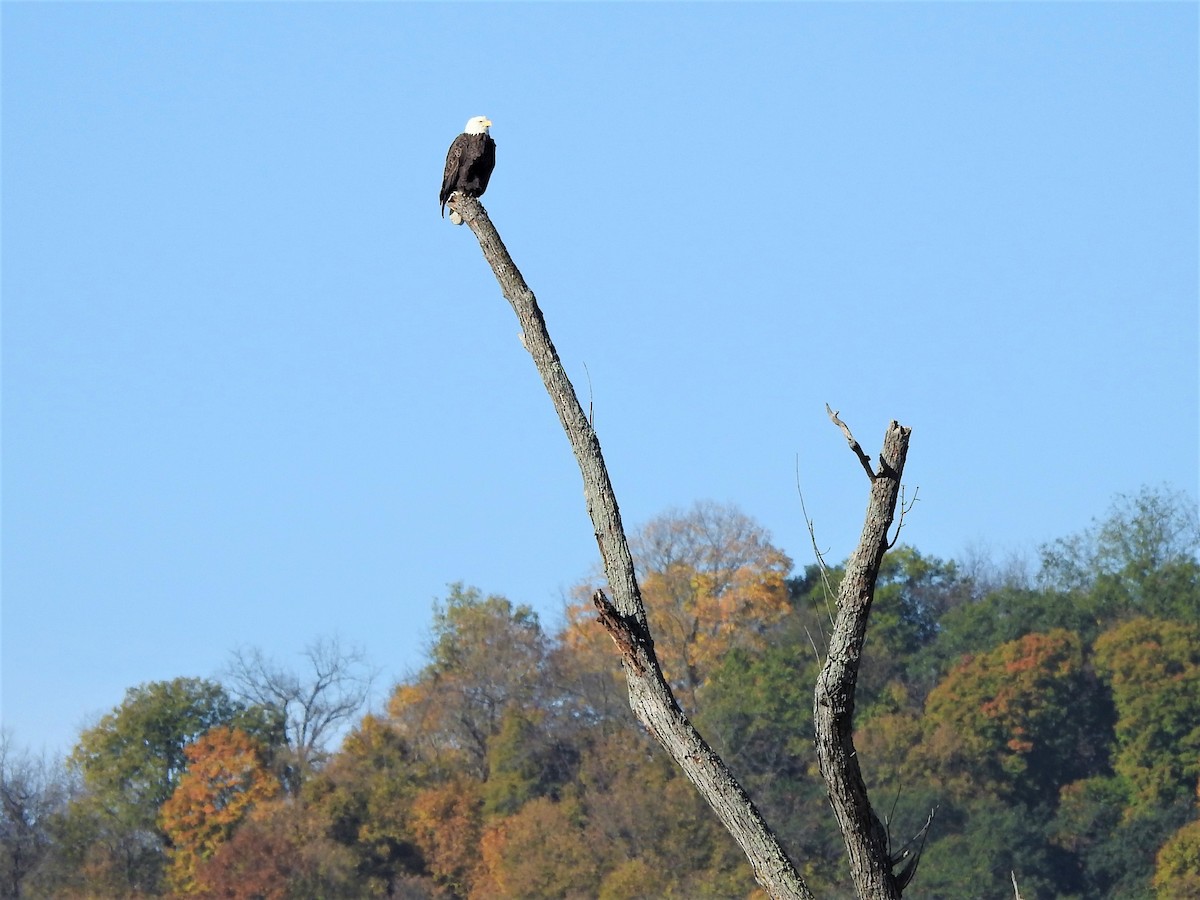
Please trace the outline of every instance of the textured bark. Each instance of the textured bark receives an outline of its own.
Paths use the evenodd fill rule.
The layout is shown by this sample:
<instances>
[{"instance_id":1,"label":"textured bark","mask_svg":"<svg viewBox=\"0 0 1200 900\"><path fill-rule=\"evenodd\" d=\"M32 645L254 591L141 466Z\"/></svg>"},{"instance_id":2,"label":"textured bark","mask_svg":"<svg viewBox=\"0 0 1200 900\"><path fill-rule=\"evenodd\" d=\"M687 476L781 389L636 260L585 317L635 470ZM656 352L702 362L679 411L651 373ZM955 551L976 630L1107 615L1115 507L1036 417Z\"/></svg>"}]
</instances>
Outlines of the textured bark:
<instances>
[{"instance_id":1,"label":"textured bark","mask_svg":"<svg viewBox=\"0 0 1200 900\"><path fill-rule=\"evenodd\" d=\"M870 500L860 542L848 562L838 597L838 611L830 640L828 656L820 674L814 696L814 717L819 764L848 851L851 873L859 897L865 900L899 900L905 881L893 874L886 830L872 809L862 777L852 735L856 683L868 618L882 558L889 546L888 533L894 518L911 430L892 421L887 430L877 472L873 469L844 424L829 410L830 417L843 431L871 477Z\"/></svg>"},{"instance_id":2,"label":"textured bark","mask_svg":"<svg viewBox=\"0 0 1200 900\"><path fill-rule=\"evenodd\" d=\"M657 660L617 503L597 438L555 350L536 301L478 199L456 197L449 205L475 233L483 252L523 329L522 342L533 358L575 454L583 479L587 507L613 599L598 589L593 598L600 619L622 655L632 709L638 719L674 758L745 852L759 882L772 898L809 898L813 896L751 800L683 713L663 676ZM886 830L871 808L852 740L855 689L867 622L882 558L889 546L888 532L895 516L910 430L893 421L887 430L877 472L837 414L829 410L830 417L842 430L871 480L870 500L860 542L848 562L838 598L838 611L827 658L814 693L816 744L821 769L847 848L852 876L860 899L897 900L913 868L899 877L893 873Z\"/></svg>"},{"instance_id":3,"label":"textured bark","mask_svg":"<svg viewBox=\"0 0 1200 900\"><path fill-rule=\"evenodd\" d=\"M588 513L592 522L613 600L598 590L593 598L603 623L622 654L631 706L636 716L677 762L745 852L758 881L772 898L809 898L813 896L749 797L681 710L661 672L655 652L614 492L604 463L598 439L561 364L536 301L478 199L458 197L449 203L476 235L484 255L521 324L524 345L533 358L575 454L582 475Z\"/></svg>"}]
</instances>

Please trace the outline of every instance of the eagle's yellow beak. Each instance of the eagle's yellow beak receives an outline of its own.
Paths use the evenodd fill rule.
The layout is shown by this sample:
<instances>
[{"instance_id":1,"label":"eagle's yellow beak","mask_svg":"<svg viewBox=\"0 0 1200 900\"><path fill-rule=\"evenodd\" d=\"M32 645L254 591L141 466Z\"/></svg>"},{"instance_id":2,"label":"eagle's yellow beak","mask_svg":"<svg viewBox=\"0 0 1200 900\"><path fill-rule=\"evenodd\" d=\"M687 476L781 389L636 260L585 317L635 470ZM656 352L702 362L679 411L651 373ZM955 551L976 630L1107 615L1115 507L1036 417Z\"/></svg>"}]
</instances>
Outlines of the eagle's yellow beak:
<instances>
[{"instance_id":1,"label":"eagle's yellow beak","mask_svg":"<svg viewBox=\"0 0 1200 900\"><path fill-rule=\"evenodd\" d=\"M490 119L485 119L483 124L487 127L491 127L493 123Z\"/></svg>"}]
</instances>

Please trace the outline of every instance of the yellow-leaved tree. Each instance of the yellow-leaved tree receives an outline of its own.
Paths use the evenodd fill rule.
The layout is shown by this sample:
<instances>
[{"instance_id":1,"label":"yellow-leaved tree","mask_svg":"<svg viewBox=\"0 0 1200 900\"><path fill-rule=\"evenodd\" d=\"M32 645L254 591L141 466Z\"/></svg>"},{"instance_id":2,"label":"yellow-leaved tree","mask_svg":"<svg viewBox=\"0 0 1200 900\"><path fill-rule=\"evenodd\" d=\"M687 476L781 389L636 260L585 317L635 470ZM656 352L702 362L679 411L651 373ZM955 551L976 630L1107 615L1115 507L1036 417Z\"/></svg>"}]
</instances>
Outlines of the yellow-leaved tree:
<instances>
[{"instance_id":1,"label":"yellow-leaved tree","mask_svg":"<svg viewBox=\"0 0 1200 900\"><path fill-rule=\"evenodd\" d=\"M793 564L789 557L771 543L769 532L733 505L701 501L686 511L671 511L652 520L630 539L630 548L637 568L641 590L660 663L678 701L684 708L696 709L696 693L723 658L735 647L754 649L761 644L763 633L789 611L787 578ZM594 611L589 598L594 585L579 589L580 602L569 611L569 623L564 639L566 645L585 657L602 659L605 667L616 670L610 645L594 626Z\"/></svg>"},{"instance_id":2,"label":"yellow-leaved tree","mask_svg":"<svg viewBox=\"0 0 1200 900\"><path fill-rule=\"evenodd\" d=\"M1195 820L1186 824L1161 846L1156 856L1156 867L1153 879L1153 885L1159 900L1173 900L1177 898L1200 896L1200 820ZM1197 795L1200 799L1200 783L1197 783Z\"/></svg>"},{"instance_id":3,"label":"yellow-leaved tree","mask_svg":"<svg viewBox=\"0 0 1200 900\"><path fill-rule=\"evenodd\" d=\"M255 807L281 793L281 782L266 766L262 745L241 729L221 726L211 729L183 750L188 764L173 793L161 807L160 816L161 827L170 841L168 881L173 891L182 894L195 893L203 889L196 877L197 866L211 857Z\"/></svg>"}]
</instances>

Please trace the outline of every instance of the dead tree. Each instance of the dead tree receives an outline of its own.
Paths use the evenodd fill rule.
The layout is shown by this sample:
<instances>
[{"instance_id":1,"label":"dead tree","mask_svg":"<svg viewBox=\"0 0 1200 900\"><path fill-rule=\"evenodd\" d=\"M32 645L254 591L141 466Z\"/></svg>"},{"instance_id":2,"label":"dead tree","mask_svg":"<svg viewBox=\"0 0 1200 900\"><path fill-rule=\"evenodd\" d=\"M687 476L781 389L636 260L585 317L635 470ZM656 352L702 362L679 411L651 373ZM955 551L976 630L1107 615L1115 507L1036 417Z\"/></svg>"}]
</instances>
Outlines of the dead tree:
<instances>
[{"instance_id":1,"label":"dead tree","mask_svg":"<svg viewBox=\"0 0 1200 900\"><path fill-rule=\"evenodd\" d=\"M772 898L812 898L812 894L750 798L717 755L702 738L677 703L659 665L616 500L598 440L553 346L541 310L482 205L475 198L457 197L449 203L471 229L522 327L522 343L531 355L570 442L582 475L585 497L612 598L598 589L593 598L601 621L621 653L633 713L680 766L746 854L758 881ZM838 600L838 614L830 642L830 653L816 689L817 745L822 771L847 845L853 879L863 900L899 898L904 884L892 872L885 830L871 809L854 752L851 729L857 671L875 583L895 514L910 429L891 423L877 469L842 426L871 478L870 500L862 536L845 574Z\"/></svg>"},{"instance_id":2,"label":"dead tree","mask_svg":"<svg viewBox=\"0 0 1200 900\"><path fill-rule=\"evenodd\" d=\"M282 717L289 750L289 789L295 792L325 755L325 747L330 735L366 704L375 675L367 666L365 655L359 647L344 648L337 636L316 639L306 647L303 654L312 670L307 679L265 657L260 648L239 648L231 653L226 673L231 694L244 702L278 711Z\"/></svg>"},{"instance_id":3,"label":"dead tree","mask_svg":"<svg viewBox=\"0 0 1200 900\"><path fill-rule=\"evenodd\" d=\"M860 898L898 898L914 872L918 856L893 858L890 853L887 831L871 808L853 742L853 717L857 677L876 581L884 554L890 546L889 531L896 511L910 431L893 420L888 427L878 465L875 469L845 424L827 407L831 419L841 428L872 482L867 514L858 545L848 561L838 594L837 611L826 660L818 677L814 698L814 720L819 764L847 848L851 875ZM903 860L910 863L899 876L893 873L893 866Z\"/></svg>"}]
</instances>

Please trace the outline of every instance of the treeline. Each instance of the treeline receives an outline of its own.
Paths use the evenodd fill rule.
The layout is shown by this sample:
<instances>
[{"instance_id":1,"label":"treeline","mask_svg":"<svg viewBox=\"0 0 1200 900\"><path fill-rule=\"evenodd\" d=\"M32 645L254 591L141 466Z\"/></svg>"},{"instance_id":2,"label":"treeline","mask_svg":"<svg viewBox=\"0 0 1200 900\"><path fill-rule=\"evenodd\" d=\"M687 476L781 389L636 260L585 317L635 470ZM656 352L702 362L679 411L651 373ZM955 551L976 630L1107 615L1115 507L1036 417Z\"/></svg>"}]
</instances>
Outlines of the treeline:
<instances>
[{"instance_id":1,"label":"treeline","mask_svg":"<svg viewBox=\"0 0 1200 900\"><path fill-rule=\"evenodd\" d=\"M0 893L7 897L394 898L761 898L741 853L688 783L631 717L614 647L585 602L594 584L584 584L559 631L549 634L531 608L457 584L435 608L428 663L393 689L385 708L364 716L333 752L322 741L363 703L370 674L361 658L327 642L312 647L308 674L284 673L253 652L238 653L222 682L187 678L131 688L122 704L83 734L64 765L42 763L4 743L0 763ZM951 900L1012 897L1014 874L1023 898L1200 898L1200 529L1192 500L1164 489L1118 498L1105 521L1041 548L1037 562L1026 566L935 559L903 544L888 554L876 596L857 701L856 739L864 772L897 854L937 809L910 895ZM812 751L811 698L841 570L810 566L800 575L757 523L731 507L702 504L652 521L631 539L658 652L677 698L749 791L819 898L851 897L844 852Z\"/></svg>"}]
</instances>

